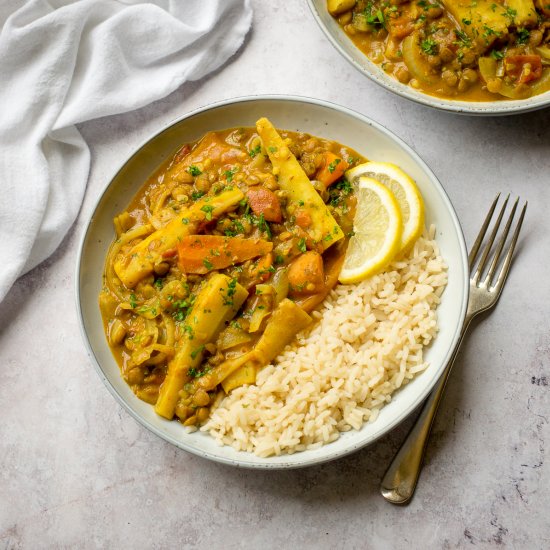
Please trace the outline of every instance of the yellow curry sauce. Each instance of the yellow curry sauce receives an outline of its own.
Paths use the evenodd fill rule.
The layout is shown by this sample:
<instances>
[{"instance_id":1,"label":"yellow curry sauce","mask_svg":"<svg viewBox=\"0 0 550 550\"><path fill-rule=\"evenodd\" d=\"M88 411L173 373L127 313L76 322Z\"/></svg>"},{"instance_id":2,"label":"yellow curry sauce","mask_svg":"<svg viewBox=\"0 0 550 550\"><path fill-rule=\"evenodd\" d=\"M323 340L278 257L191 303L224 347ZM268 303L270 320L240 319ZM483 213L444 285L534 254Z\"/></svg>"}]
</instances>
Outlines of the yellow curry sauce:
<instances>
[{"instance_id":1,"label":"yellow curry sauce","mask_svg":"<svg viewBox=\"0 0 550 550\"><path fill-rule=\"evenodd\" d=\"M328 0L328 9L357 47L386 72L400 82L431 95L467 101L493 101L501 99L524 99L550 90L550 0Z\"/></svg>"},{"instance_id":2,"label":"yellow curry sauce","mask_svg":"<svg viewBox=\"0 0 550 550\"><path fill-rule=\"evenodd\" d=\"M354 151L338 143L300 133L278 131L265 119L260 119L256 128L238 128L206 134L199 142L186 144L150 177L124 212L114 219L118 239L112 244L106 261L100 305L108 340L123 376L138 397L154 405L157 413L171 420L174 416L186 425L198 425L207 419L211 405L239 385L254 383L257 371L268 363L312 320L308 313L320 303L336 283L352 228L355 204L353 189L343 176L348 167L365 160Z\"/></svg>"}]
</instances>

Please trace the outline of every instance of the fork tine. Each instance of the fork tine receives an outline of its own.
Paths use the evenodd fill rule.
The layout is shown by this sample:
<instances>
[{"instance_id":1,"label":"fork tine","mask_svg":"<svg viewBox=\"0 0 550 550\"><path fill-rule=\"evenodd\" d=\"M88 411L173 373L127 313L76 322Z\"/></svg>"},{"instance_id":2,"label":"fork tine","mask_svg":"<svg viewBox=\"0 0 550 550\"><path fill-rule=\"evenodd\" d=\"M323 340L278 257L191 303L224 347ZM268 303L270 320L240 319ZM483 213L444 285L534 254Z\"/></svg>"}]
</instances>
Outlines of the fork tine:
<instances>
[{"instance_id":1,"label":"fork tine","mask_svg":"<svg viewBox=\"0 0 550 550\"><path fill-rule=\"evenodd\" d=\"M485 285L490 285L499 260L507 238L509 233L510 228L515 215L519 200L519 196L514 203L503 233L500 239L492 261L485 280Z\"/></svg>"},{"instance_id":2,"label":"fork tine","mask_svg":"<svg viewBox=\"0 0 550 550\"><path fill-rule=\"evenodd\" d=\"M505 281L509 272L513 254L519 235L527 208L528 202L526 201L523 207L514 232L508 251L506 255L501 269L497 280L494 286L494 288L498 290L499 294L503 287Z\"/></svg>"},{"instance_id":3,"label":"fork tine","mask_svg":"<svg viewBox=\"0 0 550 550\"><path fill-rule=\"evenodd\" d=\"M495 198L486 217L473 245L470 252L469 257L469 268L471 272L473 269L475 260L477 256L480 246L481 245L493 214L497 203L500 197L501 193L498 193Z\"/></svg>"},{"instance_id":4,"label":"fork tine","mask_svg":"<svg viewBox=\"0 0 550 550\"><path fill-rule=\"evenodd\" d=\"M493 244L501 222L504 213L509 199L509 194L505 200L502 206L488 241L484 249L477 269L472 279L476 285L479 280L480 275L485 267L489 253Z\"/></svg>"}]
</instances>

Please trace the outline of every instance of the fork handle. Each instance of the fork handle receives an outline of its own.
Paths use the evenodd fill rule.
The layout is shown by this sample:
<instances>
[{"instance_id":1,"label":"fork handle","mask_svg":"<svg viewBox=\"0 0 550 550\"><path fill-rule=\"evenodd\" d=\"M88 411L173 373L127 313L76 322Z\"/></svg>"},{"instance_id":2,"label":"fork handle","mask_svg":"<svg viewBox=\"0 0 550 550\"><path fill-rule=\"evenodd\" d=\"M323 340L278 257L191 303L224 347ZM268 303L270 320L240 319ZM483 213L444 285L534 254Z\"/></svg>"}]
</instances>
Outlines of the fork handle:
<instances>
[{"instance_id":1,"label":"fork handle","mask_svg":"<svg viewBox=\"0 0 550 550\"><path fill-rule=\"evenodd\" d=\"M469 318L464 324L457 344L438 382L426 401L419 416L387 470L381 482L380 490L383 497L388 501L394 504L406 504L413 496L419 476L428 440L439 405L450 373L469 323Z\"/></svg>"}]
</instances>

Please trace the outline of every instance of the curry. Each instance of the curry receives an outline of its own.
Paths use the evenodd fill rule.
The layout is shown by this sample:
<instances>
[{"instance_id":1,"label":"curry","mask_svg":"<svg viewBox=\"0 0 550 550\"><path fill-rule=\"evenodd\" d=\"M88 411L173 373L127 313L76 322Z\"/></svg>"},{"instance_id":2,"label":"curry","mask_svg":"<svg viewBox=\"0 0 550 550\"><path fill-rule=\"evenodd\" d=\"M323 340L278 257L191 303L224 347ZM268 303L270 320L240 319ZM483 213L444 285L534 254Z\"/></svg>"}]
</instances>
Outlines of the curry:
<instances>
[{"instance_id":1,"label":"curry","mask_svg":"<svg viewBox=\"0 0 550 550\"><path fill-rule=\"evenodd\" d=\"M336 284L352 229L356 199L351 185L343 178L347 168L365 160L354 151L336 142L289 131L277 131L267 119L259 119L256 128L239 128L209 133L197 142L185 144L150 177L125 211L113 219L117 235L106 260L100 305L108 341L121 369L121 374L138 397L154 405L157 413L168 419L176 418L188 426L196 426L207 420L211 406L237 386L255 383L257 371L270 362L313 320L310 314Z\"/></svg>"},{"instance_id":2,"label":"curry","mask_svg":"<svg viewBox=\"0 0 550 550\"><path fill-rule=\"evenodd\" d=\"M523 99L550 91L550 0L444 0L440 3L436 0L328 0L328 9L357 47L386 72L400 82L433 96L469 101L493 101L501 99Z\"/></svg>"}]
</instances>

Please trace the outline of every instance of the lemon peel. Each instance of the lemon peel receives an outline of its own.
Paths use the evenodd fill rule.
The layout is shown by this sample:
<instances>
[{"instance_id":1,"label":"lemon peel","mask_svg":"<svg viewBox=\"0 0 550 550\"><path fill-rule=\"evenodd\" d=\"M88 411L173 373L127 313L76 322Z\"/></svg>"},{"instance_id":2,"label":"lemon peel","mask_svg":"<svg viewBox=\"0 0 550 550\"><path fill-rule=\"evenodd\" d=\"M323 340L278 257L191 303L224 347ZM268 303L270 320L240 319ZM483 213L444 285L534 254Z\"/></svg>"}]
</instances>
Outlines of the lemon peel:
<instances>
[{"instance_id":1,"label":"lemon peel","mask_svg":"<svg viewBox=\"0 0 550 550\"><path fill-rule=\"evenodd\" d=\"M412 178L397 166L392 163L369 161L346 171L346 177L350 183L355 184L359 178L364 177L373 178L387 187L394 195L401 211L403 226L399 253L407 252L421 234L424 226L424 204L419 190Z\"/></svg>"}]
</instances>

